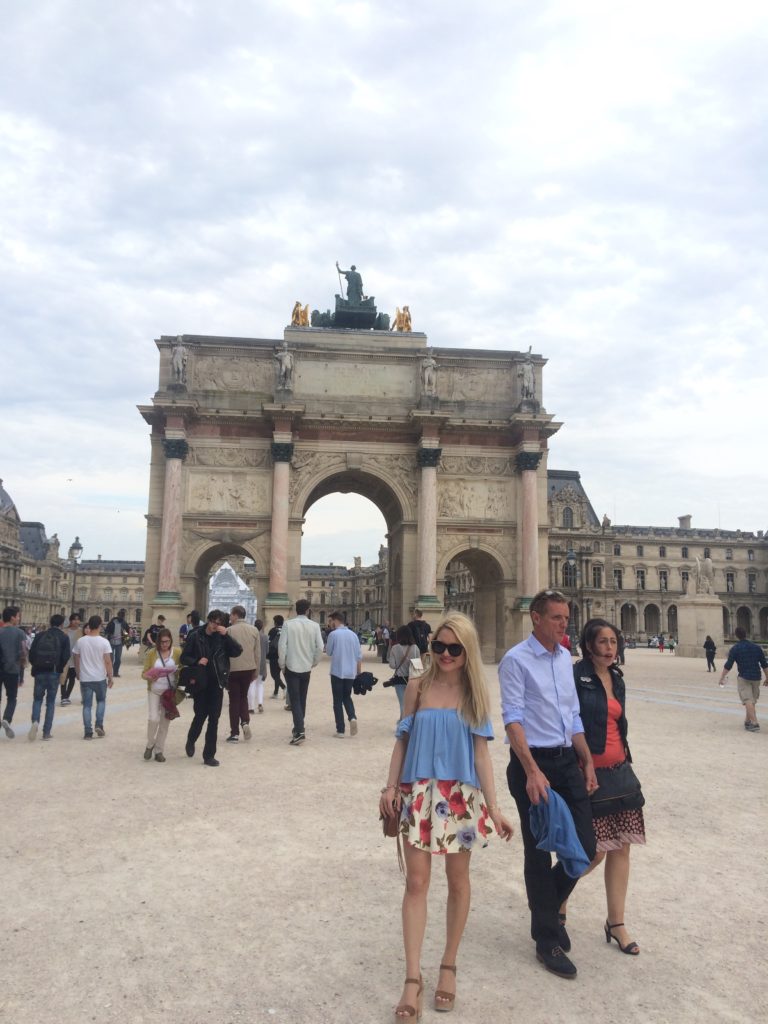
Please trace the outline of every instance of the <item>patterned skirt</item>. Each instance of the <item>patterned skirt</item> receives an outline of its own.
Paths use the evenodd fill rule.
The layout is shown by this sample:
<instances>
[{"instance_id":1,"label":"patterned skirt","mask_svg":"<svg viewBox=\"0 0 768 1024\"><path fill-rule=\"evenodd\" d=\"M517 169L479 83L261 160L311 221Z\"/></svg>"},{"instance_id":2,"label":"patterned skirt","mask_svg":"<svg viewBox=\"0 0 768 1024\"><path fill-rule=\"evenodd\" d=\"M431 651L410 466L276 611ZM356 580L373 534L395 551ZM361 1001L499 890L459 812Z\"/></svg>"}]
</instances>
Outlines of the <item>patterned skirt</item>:
<instances>
[{"instance_id":1,"label":"patterned skirt","mask_svg":"<svg viewBox=\"0 0 768 1024\"><path fill-rule=\"evenodd\" d=\"M400 830L403 839L416 848L435 854L470 852L477 846L487 846L489 837L496 832L479 789L469 784L454 780L422 779L412 783L401 783L400 792L402 799Z\"/></svg>"},{"instance_id":2,"label":"patterned skirt","mask_svg":"<svg viewBox=\"0 0 768 1024\"><path fill-rule=\"evenodd\" d=\"M641 808L636 810L624 811L594 819L593 823L597 842L597 852L603 852L617 850L628 844L637 844L644 845L646 841L643 812Z\"/></svg>"}]
</instances>

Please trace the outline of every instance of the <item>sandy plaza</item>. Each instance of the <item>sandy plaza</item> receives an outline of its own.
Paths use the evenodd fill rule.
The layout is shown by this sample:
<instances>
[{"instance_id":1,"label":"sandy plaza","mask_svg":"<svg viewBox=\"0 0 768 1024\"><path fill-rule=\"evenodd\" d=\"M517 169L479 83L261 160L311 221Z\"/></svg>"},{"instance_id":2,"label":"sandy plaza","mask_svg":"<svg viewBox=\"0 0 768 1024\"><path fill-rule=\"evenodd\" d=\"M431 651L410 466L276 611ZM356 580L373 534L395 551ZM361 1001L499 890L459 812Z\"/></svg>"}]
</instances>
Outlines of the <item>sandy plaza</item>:
<instances>
[{"instance_id":1,"label":"sandy plaza","mask_svg":"<svg viewBox=\"0 0 768 1024\"><path fill-rule=\"evenodd\" d=\"M191 709L170 725L165 764L143 761L147 699L134 649L107 700L106 738L83 743L80 704L56 709L52 742L27 742L31 690L28 679L20 691L15 740L0 739L5 926L0 933L0 1019L25 1024L104 1022L376 1022L389 1020L403 980L399 909L402 887L393 842L381 837L376 808L390 753L397 706L394 693L379 686L357 701L360 735L338 742L334 732L327 658L313 672L308 701L308 741L300 748L289 747L290 718L278 700L265 699L265 713L254 717L252 742L219 743L220 768L211 770L185 756L183 744ZM757 951L768 920L766 880L768 732L745 734L732 682L721 691L703 662L642 649L628 651L626 670L631 748L646 795L647 847L633 849L627 918L643 952L636 960L604 942L605 899L598 873L580 882L569 905L569 925L579 976L570 983L547 974L536 961L528 930L519 835L472 854L473 903L459 961L456 1019L468 1022L524 1021L530 1024L605 1022L757 1022L768 1015L768 983ZM428 922L423 969L428 991L435 985L443 924L436 914ZM504 778L507 755L497 709L492 753L503 808L518 821ZM441 865L436 864L429 906L439 907L445 885ZM497 708L495 666L487 666L489 686Z\"/></svg>"}]
</instances>

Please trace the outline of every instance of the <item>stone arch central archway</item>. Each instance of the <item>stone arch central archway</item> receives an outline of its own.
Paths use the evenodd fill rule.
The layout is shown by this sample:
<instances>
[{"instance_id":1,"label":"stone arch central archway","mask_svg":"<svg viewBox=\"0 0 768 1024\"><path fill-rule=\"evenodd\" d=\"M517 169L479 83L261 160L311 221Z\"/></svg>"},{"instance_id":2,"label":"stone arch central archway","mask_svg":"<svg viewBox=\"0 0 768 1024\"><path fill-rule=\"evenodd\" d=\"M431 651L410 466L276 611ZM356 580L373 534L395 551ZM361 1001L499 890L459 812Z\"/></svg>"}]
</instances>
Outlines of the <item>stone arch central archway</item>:
<instances>
[{"instance_id":1,"label":"stone arch central archway","mask_svg":"<svg viewBox=\"0 0 768 1024\"><path fill-rule=\"evenodd\" d=\"M412 513L406 478L387 480L371 470L360 467L340 467L326 463L299 477L295 486L290 518L289 535L289 566L296 566L293 583L298 588L297 574L300 570L302 529L307 512L319 500L334 493L355 493L371 501L383 515L386 525L387 552L385 565L386 579L385 585L386 605L383 620L392 624L398 624L408 619L409 597L408 587L412 588L413 578L407 574L404 580L402 567L415 561L416 524L406 517ZM311 465L311 461L298 460L302 466Z\"/></svg>"}]
</instances>

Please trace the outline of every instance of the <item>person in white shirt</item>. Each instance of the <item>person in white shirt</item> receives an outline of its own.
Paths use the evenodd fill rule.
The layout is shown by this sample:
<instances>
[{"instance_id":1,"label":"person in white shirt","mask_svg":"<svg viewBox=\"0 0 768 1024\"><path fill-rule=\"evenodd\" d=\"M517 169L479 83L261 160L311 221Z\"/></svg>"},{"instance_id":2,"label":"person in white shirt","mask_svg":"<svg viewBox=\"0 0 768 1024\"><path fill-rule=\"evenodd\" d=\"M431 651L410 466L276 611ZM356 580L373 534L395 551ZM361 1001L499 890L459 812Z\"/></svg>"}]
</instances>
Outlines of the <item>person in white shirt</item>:
<instances>
[{"instance_id":1,"label":"person in white shirt","mask_svg":"<svg viewBox=\"0 0 768 1024\"><path fill-rule=\"evenodd\" d=\"M98 737L105 737L104 722L107 689L113 687L113 667L110 642L99 633L103 620L99 615L93 615L88 620L85 633L75 644L73 651L76 675L81 685L84 739L89 740L93 738L92 715L92 705L94 694L96 698L96 721L95 730Z\"/></svg>"},{"instance_id":2,"label":"person in white shirt","mask_svg":"<svg viewBox=\"0 0 768 1024\"><path fill-rule=\"evenodd\" d=\"M319 625L309 619L307 613L310 607L309 601L302 599L295 604L296 617L285 621L282 628L278 648L278 656L279 664L285 675L293 720L291 745L299 745L305 741L305 722L307 694L311 670L319 662L323 652L323 641Z\"/></svg>"},{"instance_id":3,"label":"person in white shirt","mask_svg":"<svg viewBox=\"0 0 768 1024\"><path fill-rule=\"evenodd\" d=\"M358 726L355 708L351 695L355 677L362 671L362 653L358 636L345 625L343 613L334 610L329 617L329 624L332 630L327 639L326 652L331 657L331 679L334 713L337 737L344 738L345 732L344 711L350 723L350 735L355 736L358 730Z\"/></svg>"}]
</instances>

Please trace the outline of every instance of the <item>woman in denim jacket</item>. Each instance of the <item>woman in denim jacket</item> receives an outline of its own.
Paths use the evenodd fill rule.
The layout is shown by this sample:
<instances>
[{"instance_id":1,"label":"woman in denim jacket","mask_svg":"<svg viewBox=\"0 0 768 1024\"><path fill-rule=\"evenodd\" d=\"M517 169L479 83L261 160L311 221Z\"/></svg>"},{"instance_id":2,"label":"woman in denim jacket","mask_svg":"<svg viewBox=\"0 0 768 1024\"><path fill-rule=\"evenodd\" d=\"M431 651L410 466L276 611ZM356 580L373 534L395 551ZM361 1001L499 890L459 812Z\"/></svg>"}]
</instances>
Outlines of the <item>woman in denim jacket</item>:
<instances>
[{"instance_id":1,"label":"woman in denim jacket","mask_svg":"<svg viewBox=\"0 0 768 1024\"><path fill-rule=\"evenodd\" d=\"M592 619L585 624L580 640L583 659L574 665L574 676L580 703L580 714L595 768L612 769L631 758L627 745L626 690L622 674L617 665L618 635L616 628L604 619ZM608 915L604 928L607 943L615 939L622 953L639 955L639 945L631 940L624 923L624 914L629 875L631 844L645 844L645 829L642 809L622 811L595 818L594 823L598 852L590 871L605 859L605 881ZM561 921L565 921L566 903L561 908Z\"/></svg>"}]
</instances>

